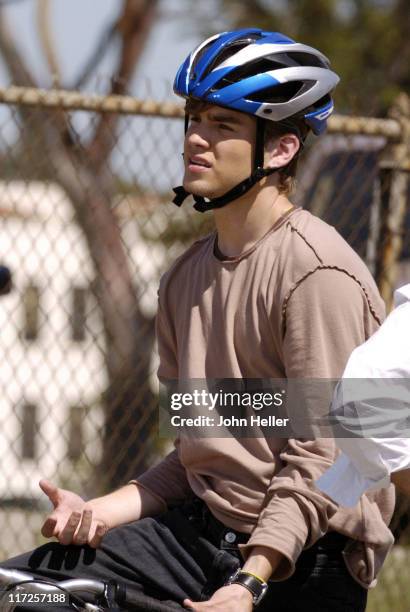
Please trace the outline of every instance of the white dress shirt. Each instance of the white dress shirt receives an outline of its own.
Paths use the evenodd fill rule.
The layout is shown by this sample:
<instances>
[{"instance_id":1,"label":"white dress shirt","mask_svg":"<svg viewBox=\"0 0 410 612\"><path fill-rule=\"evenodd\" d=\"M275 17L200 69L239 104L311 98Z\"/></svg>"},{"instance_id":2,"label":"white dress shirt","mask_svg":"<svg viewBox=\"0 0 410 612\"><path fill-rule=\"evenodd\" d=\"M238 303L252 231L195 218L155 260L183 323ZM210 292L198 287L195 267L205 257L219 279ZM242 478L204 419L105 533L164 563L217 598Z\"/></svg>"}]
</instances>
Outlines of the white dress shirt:
<instances>
[{"instance_id":1,"label":"white dress shirt","mask_svg":"<svg viewBox=\"0 0 410 612\"><path fill-rule=\"evenodd\" d=\"M390 437L379 437L385 426L389 434L393 431L402 431L401 435L408 435L410 407L409 391L410 383L410 283L394 292L395 308L378 331L365 343L352 352L343 375L343 379L365 379L371 384L370 379L389 379L384 382L379 380L375 385L386 385L378 399L373 395L373 404L369 398L372 394L367 392L363 401L355 399L350 403L350 413L340 405L340 385L345 384L342 379L336 390L331 410L331 414L345 432L354 434L361 429L359 422L362 416L366 424L365 431L370 432L373 421L378 433L378 437L359 437L342 438L336 437L336 443L343 452L335 462L316 482L317 487L338 503L345 506L353 506L357 504L362 494L371 489L379 489L389 485L391 472L410 468L410 438ZM361 386L348 380L352 389L356 384L356 391ZM343 402L350 396L343 392ZM409 379L401 385L399 379ZM384 400L385 396L389 399L388 406ZM398 411L390 407L399 406ZM384 392L390 387L390 393Z\"/></svg>"}]
</instances>

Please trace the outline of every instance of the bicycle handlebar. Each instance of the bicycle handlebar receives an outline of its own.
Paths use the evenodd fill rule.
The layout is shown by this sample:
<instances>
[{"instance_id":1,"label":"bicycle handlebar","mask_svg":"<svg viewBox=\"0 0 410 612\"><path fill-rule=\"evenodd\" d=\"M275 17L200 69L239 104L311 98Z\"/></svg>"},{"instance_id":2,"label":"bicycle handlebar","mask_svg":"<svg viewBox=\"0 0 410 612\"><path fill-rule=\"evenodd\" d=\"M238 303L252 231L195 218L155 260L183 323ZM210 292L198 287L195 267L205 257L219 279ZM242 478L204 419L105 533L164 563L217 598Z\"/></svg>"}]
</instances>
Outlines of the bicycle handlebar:
<instances>
[{"instance_id":1,"label":"bicycle handlebar","mask_svg":"<svg viewBox=\"0 0 410 612\"><path fill-rule=\"evenodd\" d=\"M17 570L0 568L0 602L4 595L2 586L7 588L8 594L13 585L27 593L37 594L66 592L82 601L83 608L74 608L88 611L101 612L107 609L96 604L86 601L88 595L101 598L106 596L109 583L99 580L79 578L69 579L53 583L50 579L43 577L36 577L28 573ZM137 590L119 583L121 595L117 603L119 611L123 605L124 609L142 612L173 612L187 610L176 603L165 603L154 599ZM4 608L4 602L1 609L5 612L11 612L17 604L9 601ZM36 609L40 610L37 604Z\"/></svg>"},{"instance_id":2,"label":"bicycle handlebar","mask_svg":"<svg viewBox=\"0 0 410 612\"><path fill-rule=\"evenodd\" d=\"M20 592L36 595L37 594L60 594L66 592L75 596L80 592L88 593L93 595L100 596L104 594L104 583L99 581L79 579L61 581L54 584L46 578L36 577L28 573L17 570L0 568L0 591L3 591L2 586L7 587L0 595L0 601L6 599L6 601L2 601L2 611L11 612L19 603L19 598L15 597L10 597L12 587L18 588ZM100 607L89 602L84 602L81 609L98 612L104 609Z\"/></svg>"}]
</instances>

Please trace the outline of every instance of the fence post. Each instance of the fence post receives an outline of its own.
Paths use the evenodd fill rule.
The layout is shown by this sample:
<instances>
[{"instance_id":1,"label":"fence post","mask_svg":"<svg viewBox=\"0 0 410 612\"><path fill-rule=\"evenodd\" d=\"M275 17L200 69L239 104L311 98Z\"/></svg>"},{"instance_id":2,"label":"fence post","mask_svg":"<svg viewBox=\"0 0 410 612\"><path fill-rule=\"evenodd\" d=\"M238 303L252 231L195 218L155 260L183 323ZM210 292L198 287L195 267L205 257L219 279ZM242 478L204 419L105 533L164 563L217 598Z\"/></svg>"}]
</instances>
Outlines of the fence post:
<instances>
[{"instance_id":1,"label":"fence post","mask_svg":"<svg viewBox=\"0 0 410 612\"><path fill-rule=\"evenodd\" d=\"M389 311L392 305L392 294L397 280L398 262L401 254L404 228L403 227L406 214L408 189L408 179L410 168L410 97L405 94L400 94L390 110L389 115L400 123L401 129L401 140L397 143L389 143L381 154L379 165L380 173L380 224L377 245L375 276L379 289Z\"/></svg>"}]
</instances>

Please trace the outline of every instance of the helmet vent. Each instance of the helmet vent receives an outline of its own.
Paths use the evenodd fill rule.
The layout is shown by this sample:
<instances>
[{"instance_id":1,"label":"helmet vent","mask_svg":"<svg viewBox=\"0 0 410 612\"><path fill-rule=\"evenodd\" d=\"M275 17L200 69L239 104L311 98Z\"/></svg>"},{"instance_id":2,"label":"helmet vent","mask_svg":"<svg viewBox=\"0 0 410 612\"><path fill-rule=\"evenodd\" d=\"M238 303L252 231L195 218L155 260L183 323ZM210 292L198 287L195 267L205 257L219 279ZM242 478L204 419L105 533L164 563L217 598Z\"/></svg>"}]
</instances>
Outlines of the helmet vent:
<instances>
[{"instance_id":1,"label":"helmet vent","mask_svg":"<svg viewBox=\"0 0 410 612\"><path fill-rule=\"evenodd\" d=\"M309 89L314 83L311 81L296 81L272 86L268 88L265 88L247 97L249 100L267 103L283 103L289 101L307 89Z\"/></svg>"},{"instance_id":2,"label":"helmet vent","mask_svg":"<svg viewBox=\"0 0 410 612\"><path fill-rule=\"evenodd\" d=\"M319 67L324 68L328 68L328 63L321 59L317 56L313 54L303 52L295 51L293 52L287 52L286 56L287 55L290 61L288 61L287 65L292 66L292 65L299 66Z\"/></svg>"},{"instance_id":3,"label":"helmet vent","mask_svg":"<svg viewBox=\"0 0 410 612\"><path fill-rule=\"evenodd\" d=\"M255 33L250 35L245 38L241 38L233 41L226 45L221 51L207 67L203 74L203 78L208 75L211 71L230 57L241 50L254 42L254 41L259 39L262 35Z\"/></svg>"},{"instance_id":4,"label":"helmet vent","mask_svg":"<svg viewBox=\"0 0 410 612\"><path fill-rule=\"evenodd\" d=\"M192 79L195 72L195 69L198 64L198 63L203 56L210 48L214 43L213 39L199 51L195 58L193 63L191 67L191 77Z\"/></svg>"},{"instance_id":5,"label":"helmet vent","mask_svg":"<svg viewBox=\"0 0 410 612\"><path fill-rule=\"evenodd\" d=\"M213 91L218 90L222 88L233 84L244 79L273 70L284 67L282 63L271 60L272 59L263 58L257 61L237 67L213 86Z\"/></svg>"}]
</instances>

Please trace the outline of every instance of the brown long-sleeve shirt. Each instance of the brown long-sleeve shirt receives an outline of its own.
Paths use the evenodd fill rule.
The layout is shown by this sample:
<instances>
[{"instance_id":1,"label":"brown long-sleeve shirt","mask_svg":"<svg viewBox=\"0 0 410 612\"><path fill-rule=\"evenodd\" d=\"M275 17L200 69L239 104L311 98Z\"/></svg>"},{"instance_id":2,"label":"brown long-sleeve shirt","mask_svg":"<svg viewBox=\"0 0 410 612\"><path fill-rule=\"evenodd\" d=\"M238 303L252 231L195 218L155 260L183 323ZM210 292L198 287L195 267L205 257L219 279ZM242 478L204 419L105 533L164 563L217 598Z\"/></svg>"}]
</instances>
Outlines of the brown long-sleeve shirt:
<instances>
[{"instance_id":1,"label":"brown long-sleeve shirt","mask_svg":"<svg viewBox=\"0 0 410 612\"><path fill-rule=\"evenodd\" d=\"M384 317L384 306L367 267L334 229L306 211L294 209L281 218L251 249L237 257L225 257L218 251L216 233L198 241L179 258L161 280L157 326L160 360L159 375L160 379L283 378L337 378L341 375L350 353L376 330ZM206 502L212 513L227 526L251 534L249 542L241 548L245 559L253 545L272 547L283 554L284 561L271 578L279 580L290 576L300 552L311 545L328 530L340 531L353 539L343 555L353 576L366 587L372 586L393 540L387 525L393 512L394 496L392 488L364 497L354 509L338 509L314 487L314 481L334 460L337 452L332 438L309 440L270 438L189 438L181 436L171 454L139 478L138 482L168 504L183 500L192 491Z\"/></svg>"}]
</instances>

